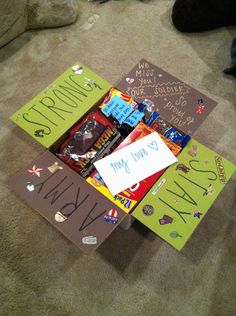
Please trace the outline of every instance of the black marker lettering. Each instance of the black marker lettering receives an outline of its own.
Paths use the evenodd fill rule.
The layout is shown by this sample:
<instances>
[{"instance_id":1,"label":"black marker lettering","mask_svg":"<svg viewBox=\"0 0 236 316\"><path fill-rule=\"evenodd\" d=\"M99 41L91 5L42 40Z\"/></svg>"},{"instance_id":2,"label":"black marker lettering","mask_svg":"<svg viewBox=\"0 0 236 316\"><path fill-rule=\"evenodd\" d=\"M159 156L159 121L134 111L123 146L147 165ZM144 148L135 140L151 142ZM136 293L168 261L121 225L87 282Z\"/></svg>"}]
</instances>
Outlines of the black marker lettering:
<instances>
[{"instance_id":1,"label":"black marker lettering","mask_svg":"<svg viewBox=\"0 0 236 316\"><path fill-rule=\"evenodd\" d=\"M64 120L66 119L54 110L56 110L67 113L72 113L74 112L64 110L60 108L54 106L55 104L54 100L50 97L46 96L47 97L42 98L39 102L55 114L62 119ZM51 105L46 103L46 99L47 100L52 103L51 104Z\"/></svg>"},{"instance_id":2,"label":"black marker lettering","mask_svg":"<svg viewBox=\"0 0 236 316\"><path fill-rule=\"evenodd\" d=\"M204 191L204 196L206 194L208 190L197 183L185 177L184 175L178 174L180 176L188 181L196 186L200 188Z\"/></svg>"},{"instance_id":3,"label":"black marker lettering","mask_svg":"<svg viewBox=\"0 0 236 316\"><path fill-rule=\"evenodd\" d=\"M44 129L43 132L44 133L42 134L47 135L51 134L51 130L50 127L45 125L41 123L36 122L25 117L30 115L28 113L24 113L22 116L24 120L28 122L29 123L34 124L38 126L43 127L47 129L47 133Z\"/></svg>"},{"instance_id":4,"label":"black marker lettering","mask_svg":"<svg viewBox=\"0 0 236 316\"><path fill-rule=\"evenodd\" d=\"M105 214L106 211L104 211L95 217L93 217L90 215L95 209L97 205L97 203L94 204L94 205L82 223L79 229L79 231L82 231L90 225L100 217ZM86 224L87 219L88 221Z\"/></svg>"},{"instance_id":5,"label":"black marker lettering","mask_svg":"<svg viewBox=\"0 0 236 316\"><path fill-rule=\"evenodd\" d=\"M68 218L70 216L88 199L90 195L88 193L79 203L78 201L80 193L80 187L78 187L78 188L75 201L73 204L73 202L67 203L61 207L60 212L65 216Z\"/></svg>"},{"instance_id":6,"label":"black marker lettering","mask_svg":"<svg viewBox=\"0 0 236 316\"><path fill-rule=\"evenodd\" d=\"M189 212L185 212L176 210L175 208L170 205L165 201L163 199L159 198L159 200L168 206L179 215L182 220L186 223L187 223L185 219L182 215L182 214L191 215L191 213Z\"/></svg>"},{"instance_id":7,"label":"black marker lettering","mask_svg":"<svg viewBox=\"0 0 236 316\"><path fill-rule=\"evenodd\" d=\"M209 170L205 170L197 169L192 166L193 163L199 163L199 161L197 160L190 160L189 163L191 167L194 171L200 172L213 174L214 176L214 178L208 178L208 180L210 180L215 181L217 178L217 174L214 172Z\"/></svg>"},{"instance_id":8,"label":"black marker lettering","mask_svg":"<svg viewBox=\"0 0 236 316\"><path fill-rule=\"evenodd\" d=\"M43 187L52 177L56 175L59 170L57 171L56 172L52 174L42 182L35 185L35 189L37 187L39 187L37 194L38 192L38 194L42 191Z\"/></svg>"},{"instance_id":9,"label":"black marker lettering","mask_svg":"<svg viewBox=\"0 0 236 316\"><path fill-rule=\"evenodd\" d=\"M59 85L60 88L66 91L74 97L80 101L83 102L83 100L78 97L80 96L76 95L76 94L82 95L82 96L87 97L87 95L83 92L82 92L79 90L73 85L66 81L64 81L66 84L70 86L71 87L67 87L63 85ZM76 84L71 78L68 79L71 79L77 86L77 82ZM90 93L93 89L92 89L89 91ZM73 92L77 93L75 94L73 93L71 93ZM91 85L89 86L92 88L91 86Z\"/></svg>"},{"instance_id":10,"label":"black marker lettering","mask_svg":"<svg viewBox=\"0 0 236 316\"><path fill-rule=\"evenodd\" d=\"M78 106L76 102L70 97L63 92L58 89L53 89L53 91L52 91L57 98L64 103L73 108L76 108ZM71 103L70 103L67 101L71 101Z\"/></svg>"},{"instance_id":11,"label":"black marker lettering","mask_svg":"<svg viewBox=\"0 0 236 316\"><path fill-rule=\"evenodd\" d=\"M38 105L34 105L30 108L28 109L31 110L32 109L43 117L48 121L53 124L53 125L58 126L57 124L52 121L46 116L34 107Z\"/></svg>"},{"instance_id":12,"label":"black marker lettering","mask_svg":"<svg viewBox=\"0 0 236 316\"><path fill-rule=\"evenodd\" d=\"M47 199L51 197L52 197L50 204L53 205L58 199L60 197L73 185L73 182L60 192L56 189L69 177L67 176L66 176L54 187L42 198Z\"/></svg>"},{"instance_id":13,"label":"black marker lettering","mask_svg":"<svg viewBox=\"0 0 236 316\"><path fill-rule=\"evenodd\" d=\"M183 192L183 194L181 195L177 194L177 193L170 190L171 189L167 189L165 190L183 199L189 203L194 205L198 205L197 204L193 198L182 188L184 187L181 187L175 180L174 182ZM186 197L186 196L189 198L188 200Z\"/></svg>"}]
</instances>

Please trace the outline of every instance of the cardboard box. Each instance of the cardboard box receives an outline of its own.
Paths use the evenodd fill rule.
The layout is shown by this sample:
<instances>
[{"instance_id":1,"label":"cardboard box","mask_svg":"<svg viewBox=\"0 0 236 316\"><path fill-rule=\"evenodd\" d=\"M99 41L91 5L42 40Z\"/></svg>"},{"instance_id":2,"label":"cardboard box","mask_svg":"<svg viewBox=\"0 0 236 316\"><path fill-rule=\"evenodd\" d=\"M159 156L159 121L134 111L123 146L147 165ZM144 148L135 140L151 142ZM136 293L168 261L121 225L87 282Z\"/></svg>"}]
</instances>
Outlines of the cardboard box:
<instances>
[{"instance_id":1,"label":"cardboard box","mask_svg":"<svg viewBox=\"0 0 236 316\"><path fill-rule=\"evenodd\" d=\"M18 111L12 115L11 119L47 149L44 154L30 163L10 179L13 188L31 207L35 209L53 225L80 248L86 254L91 254L128 215L128 210L103 195L53 153L68 136L68 131L90 111L99 105L112 86L79 62L70 68L42 92ZM225 159L196 141L192 139L178 157L179 161L166 170L132 212L132 215L176 248L180 250L204 216L235 170L235 166ZM216 103L196 90L156 67L150 69L150 64L142 60L137 66L139 72L134 73L142 85L147 85L148 94L144 88L142 96L153 98L159 98L158 107L165 112L169 97L171 101L175 103L176 112L179 118L188 118L193 113L188 123L178 127L191 132L196 129ZM125 78L126 86L136 83L136 79L130 76ZM125 87L124 82L118 86L121 90ZM182 112L178 111L177 106L184 108ZM197 99L201 103L196 110ZM153 78L147 81L147 74ZM188 102L188 111L185 107ZM197 112L203 112L203 116Z\"/></svg>"}]
</instances>

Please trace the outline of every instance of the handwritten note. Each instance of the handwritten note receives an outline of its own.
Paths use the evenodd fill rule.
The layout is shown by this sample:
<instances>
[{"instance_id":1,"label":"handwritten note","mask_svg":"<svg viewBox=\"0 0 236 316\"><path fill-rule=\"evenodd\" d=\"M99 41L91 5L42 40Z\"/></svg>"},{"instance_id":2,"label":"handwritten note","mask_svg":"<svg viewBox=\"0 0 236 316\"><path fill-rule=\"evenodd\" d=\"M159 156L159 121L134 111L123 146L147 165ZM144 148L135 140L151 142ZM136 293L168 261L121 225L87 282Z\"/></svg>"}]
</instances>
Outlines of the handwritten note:
<instances>
[{"instance_id":1,"label":"handwritten note","mask_svg":"<svg viewBox=\"0 0 236 316\"><path fill-rule=\"evenodd\" d=\"M117 194L142 180L163 169L176 162L177 158L172 153L158 134L155 132L115 152L96 162L95 166L109 189L113 195Z\"/></svg>"}]
</instances>

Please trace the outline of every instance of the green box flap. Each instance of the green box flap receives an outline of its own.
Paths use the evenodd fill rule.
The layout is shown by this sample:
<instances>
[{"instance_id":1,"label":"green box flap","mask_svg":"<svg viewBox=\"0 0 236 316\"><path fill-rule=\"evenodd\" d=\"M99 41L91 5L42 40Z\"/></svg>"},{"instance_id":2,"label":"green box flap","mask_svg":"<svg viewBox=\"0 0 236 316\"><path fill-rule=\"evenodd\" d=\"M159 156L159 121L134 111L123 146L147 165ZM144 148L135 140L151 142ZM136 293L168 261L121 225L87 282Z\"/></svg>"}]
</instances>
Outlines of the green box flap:
<instances>
[{"instance_id":1,"label":"green box flap","mask_svg":"<svg viewBox=\"0 0 236 316\"><path fill-rule=\"evenodd\" d=\"M137 219L177 249L181 250L184 245L190 237L205 215L230 178L236 170L236 166L213 151L199 143L192 138L178 157L178 162L169 167L154 185L132 214Z\"/></svg>"},{"instance_id":2,"label":"green box flap","mask_svg":"<svg viewBox=\"0 0 236 316\"><path fill-rule=\"evenodd\" d=\"M76 63L65 72L44 90L29 102L12 115L11 119L45 147L48 148L57 140L80 118L90 109L108 92L111 87L112 86L85 66L80 63Z\"/></svg>"}]
</instances>

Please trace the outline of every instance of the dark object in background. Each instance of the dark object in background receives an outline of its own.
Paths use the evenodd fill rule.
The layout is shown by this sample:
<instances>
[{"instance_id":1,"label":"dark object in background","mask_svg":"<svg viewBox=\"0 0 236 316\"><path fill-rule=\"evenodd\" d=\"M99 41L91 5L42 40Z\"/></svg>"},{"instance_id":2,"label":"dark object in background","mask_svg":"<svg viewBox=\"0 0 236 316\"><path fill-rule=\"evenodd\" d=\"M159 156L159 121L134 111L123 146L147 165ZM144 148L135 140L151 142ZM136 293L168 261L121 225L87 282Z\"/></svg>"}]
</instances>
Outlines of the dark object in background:
<instances>
[{"instance_id":1,"label":"dark object in background","mask_svg":"<svg viewBox=\"0 0 236 316\"><path fill-rule=\"evenodd\" d=\"M231 51L231 61L232 67L228 68L225 69L224 72L226 74L234 76L236 79L236 38L234 38L232 42Z\"/></svg>"},{"instance_id":2,"label":"dark object in background","mask_svg":"<svg viewBox=\"0 0 236 316\"><path fill-rule=\"evenodd\" d=\"M172 20L174 25L179 31L184 32L199 32L206 31L220 27L232 25L236 25L236 0L176 0L172 10Z\"/></svg>"},{"instance_id":3,"label":"dark object in background","mask_svg":"<svg viewBox=\"0 0 236 316\"><path fill-rule=\"evenodd\" d=\"M102 4L107 2L111 0L89 0L87 1L95 2L99 2L99 4ZM142 2L146 0L138 0ZM116 0L114 1L118 1L120 0Z\"/></svg>"}]
</instances>

